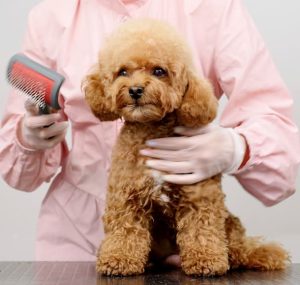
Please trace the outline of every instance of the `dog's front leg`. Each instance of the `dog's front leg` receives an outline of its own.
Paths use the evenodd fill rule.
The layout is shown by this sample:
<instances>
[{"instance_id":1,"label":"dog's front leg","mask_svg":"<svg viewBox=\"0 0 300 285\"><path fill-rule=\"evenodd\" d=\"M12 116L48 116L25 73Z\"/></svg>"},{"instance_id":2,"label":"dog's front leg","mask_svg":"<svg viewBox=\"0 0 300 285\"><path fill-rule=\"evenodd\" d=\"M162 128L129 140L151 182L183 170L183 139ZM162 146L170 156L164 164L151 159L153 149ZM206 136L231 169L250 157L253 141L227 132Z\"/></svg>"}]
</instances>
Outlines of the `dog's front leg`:
<instances>
[{"instance_id":1,"label":"dog's front leg","mask_svg":"<svg viewBox=\"0 0 300 285\"><path fill-rule=\"evenodd\" d=\"M224 195L221 190L219 182L212 179L210 179L194 185L186 186L182 187L182 198L176 214L177 230L178 230L177 239L177 243L179 247L183 271L187 274L205 276L222 275L229 269L228 258L228 251L225 230L225 220L228 214L224 205Z\"/></svg>"},{"instance_id":2,"label":"dog's front leg","mask_svg":"<svg viewBox=\"0 0 300 285\"><path fill-rule=\"evenodd\" d=\"M150 215L141 205L138 195L134 195L138 192L134 185L134 181L131 182L132 191L128 189L122 190L109 189L105 214L103 219L105 232L106 236L101 245L99 251L96 269L99 272L106 275L133 275L143 273L148 260L148 255L150 251L151 244L150 225Z\"/></svg>"}]
</instances>

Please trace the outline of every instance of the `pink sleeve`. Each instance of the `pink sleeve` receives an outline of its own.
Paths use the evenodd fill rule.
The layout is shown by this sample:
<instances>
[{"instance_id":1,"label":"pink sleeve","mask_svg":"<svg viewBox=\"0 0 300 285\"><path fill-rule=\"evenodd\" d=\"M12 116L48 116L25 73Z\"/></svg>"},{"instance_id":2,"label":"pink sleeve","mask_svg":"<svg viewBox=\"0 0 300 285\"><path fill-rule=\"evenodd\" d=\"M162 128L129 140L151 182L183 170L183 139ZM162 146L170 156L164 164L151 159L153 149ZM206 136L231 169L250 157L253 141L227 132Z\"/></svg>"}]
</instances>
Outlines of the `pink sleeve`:
<instances>
[{"instance_id":1,"label":"pink sleeve","mask_svg":"<svg viewBox=\"0 0 300 285\"><path fill-rule=\"evenodd\" d=\"M62 162L63 155L66 155L67 149L65 143L60 144L51 149L44 151L35 151L24 148L18 141L16 134L21 119L25 111L24 105L26 97L12 92L9 96L1 124L0 133L0 171L3 178L9 185L17 189L25 191L33 191L44 182L48 182L57 171ZM29 16L29 21L26 34L22 52L33 59L46 66L52 67L51 61L45 56L42 44L42 37L37 30L38 28L42 29L40 19L44 16L40 12L38 7L33 9Z\"/></svg>"},{"instance_id":2,"label":"pink sleeve","mask_svg":"<svg viewBox=\"0 0 300 285\"><path fill-rule=\"evenodd\" d=\"M292 117L292 109L293 101L275 66L265 45L253 22L239 0L229 0L220 23L215 54L214 64L220 87L228 97L228 103L221 118L221 125L225 127L232 127L246 138L250 151L250 158L244 167L237 172L235 176L244 188L267 206L273 205L285 199L294 193L296 177L300 160L300 150L299 133Z\"/></svg>"}]
</instances>

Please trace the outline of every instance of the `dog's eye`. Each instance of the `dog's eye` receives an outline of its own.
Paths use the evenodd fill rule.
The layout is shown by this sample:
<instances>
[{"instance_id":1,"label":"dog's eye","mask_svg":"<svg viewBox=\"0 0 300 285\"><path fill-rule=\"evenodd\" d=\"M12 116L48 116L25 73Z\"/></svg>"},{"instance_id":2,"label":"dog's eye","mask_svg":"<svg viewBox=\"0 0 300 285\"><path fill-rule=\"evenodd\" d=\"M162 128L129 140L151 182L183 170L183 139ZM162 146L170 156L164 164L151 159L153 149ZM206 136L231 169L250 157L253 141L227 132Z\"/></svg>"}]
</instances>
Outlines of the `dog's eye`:
<instances>
[{"instance_id":1,"label":"dog's eye","mask_svg":"<svg viewBox=\"0 0 300 285\"><path fill-rule=\"evenodd\" d=\"M126 70L127 69L121 68L123 69L120 69L117 75L120 76L127 76L128 74Z\"/></svg>"},{"instance_id":2,"label":"dog's eye","mask_svg":"<svg viewBox=\"0 0 300 285\"><path fill-rule=\"evenodd\" d=\"M160 67L154 67L152 71L152 73L153 75L158 77L162 77L167 75L167 71Z\"/></svg>"}]
</instances>

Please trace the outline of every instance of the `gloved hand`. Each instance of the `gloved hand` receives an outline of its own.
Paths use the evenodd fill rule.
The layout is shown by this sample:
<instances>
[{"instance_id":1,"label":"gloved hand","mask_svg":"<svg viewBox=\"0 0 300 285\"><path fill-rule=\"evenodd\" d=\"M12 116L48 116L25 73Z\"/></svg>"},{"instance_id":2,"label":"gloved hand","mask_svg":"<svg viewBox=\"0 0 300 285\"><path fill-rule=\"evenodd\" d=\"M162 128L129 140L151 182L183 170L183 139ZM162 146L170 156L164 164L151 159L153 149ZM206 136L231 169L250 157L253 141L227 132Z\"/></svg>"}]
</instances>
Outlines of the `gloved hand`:
<instances>
[{"instance_id":1,"label":"gloved hand","mask_svg":"<svg viewBox=\"0 0 300 285\"><path fill-rule=\"evenodd\" d=\"M141 154L156 159L151 159L147 160L146 165L155 170L168 172L160 177L165 181L177 184L193 184L206 179L214 175L221 173L227 173L231 174L237 171L243 161L246 149L246 142L243 136L239 135L234 129L221 127L211 124L204 127L195 129L180 127L175 127L175 132L183 136L179 137L173 137L156 139L145 142L149 148L141 150Z\"/></svg>"},{"instance_id":2,"label":"gloved hand","mask_svg":"<svg viewBox=\"0 0 300 285\"><path fill-rule=\"evenodd\" d=\"M18 127L17 135L18 139L22 146L34 150L45 150L53 147L64 140L67 131L68 123L69 122L63 121L63 116L59 113L55 113L44 115L39 114L37 106L28 99L25 103L25 108L26 112Z\"/></svg>"}]
</instances>

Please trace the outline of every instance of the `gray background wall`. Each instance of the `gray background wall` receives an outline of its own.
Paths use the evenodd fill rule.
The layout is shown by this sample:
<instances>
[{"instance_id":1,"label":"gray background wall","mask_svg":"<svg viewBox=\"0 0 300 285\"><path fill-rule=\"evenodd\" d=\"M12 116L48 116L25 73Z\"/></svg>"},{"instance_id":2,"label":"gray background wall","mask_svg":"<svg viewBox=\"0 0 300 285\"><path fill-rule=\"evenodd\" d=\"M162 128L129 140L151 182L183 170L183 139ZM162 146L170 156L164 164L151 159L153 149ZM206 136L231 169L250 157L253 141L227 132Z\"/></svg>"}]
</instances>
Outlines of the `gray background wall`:
<instances>
[{"instance_id":1,"label":"gray background wall","mask_svg":"<svg viewBox=\"0 0 300 285\"><path fill-rule=\"evenodd\" d=\"M300 125L300 20L299 14L300 8L300 1L296 0L244 0L260 31L263 35L277 65L295 100L295 121ZM234 179L230 177L224 178L224 188L227 195L227 203L232 212L239 215L247 228L249 235L262 235L271 240L279 241L290 251L293 262L300 262L300 220L299 216L300 186L300 180L298 175L297 186L298 192L289 199L272 208L267 208L244 191ZM44 185L41 189L33 193L25 193L13 190L0 179L0 260L32 260L34 256L34 244L37 218L41 202L46 192L48 185ZM0 33L1 37L0 54L0 118L3 113L3 106L7 97L8 86L5 81L5 70L8 58L19 50L24 31L27 15L30 8L40 0L0 0ZM222 98L220 110L226 102Z\"/></svg>"}]
</instances>

